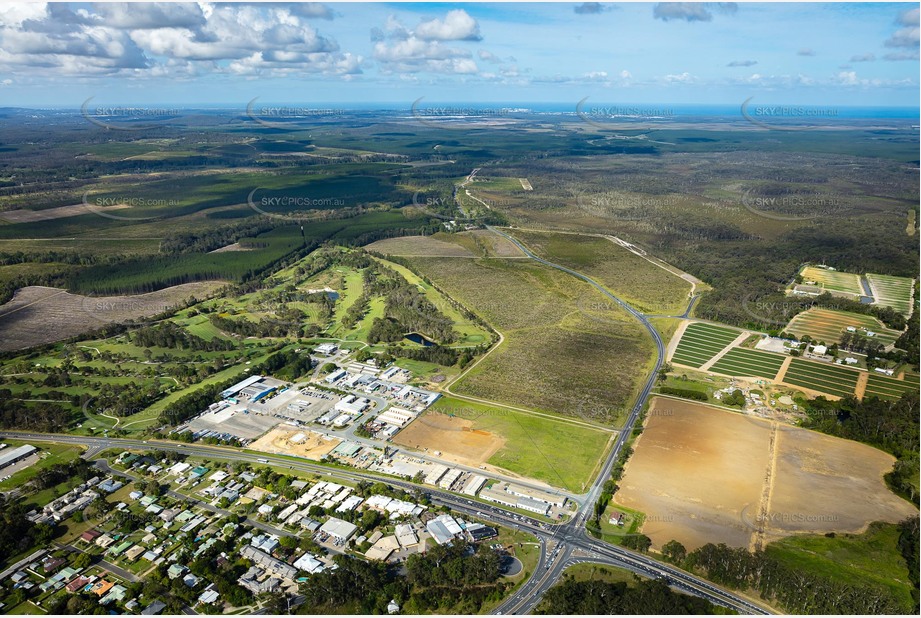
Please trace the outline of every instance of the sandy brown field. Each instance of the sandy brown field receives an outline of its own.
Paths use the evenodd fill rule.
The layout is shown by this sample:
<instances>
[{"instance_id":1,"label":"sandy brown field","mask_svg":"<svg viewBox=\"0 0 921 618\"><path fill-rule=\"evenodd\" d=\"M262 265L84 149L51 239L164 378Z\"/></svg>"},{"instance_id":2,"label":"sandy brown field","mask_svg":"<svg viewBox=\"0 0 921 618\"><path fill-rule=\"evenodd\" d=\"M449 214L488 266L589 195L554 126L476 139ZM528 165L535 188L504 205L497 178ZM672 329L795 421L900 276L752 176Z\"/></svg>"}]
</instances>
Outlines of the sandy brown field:
<instances>
[{"instance_id":1,"label":"sandy brown field","mask_svg":"<svg viewBox=\"0 0 921 618\"><path fill-rule=\"evenodd\" d=\"M888 491L882 476L891 469L894 458L872 447L784 425L763 421L705 405L654 397L645 429L627 466L615 501L647 514L642 532L650 537L655 548L674 538L690 549L709 542L752 548L781 537L799 533L860 532L872 521L898 521L918 510Z\"/></svg>"},{"instance_id":2,"label":"sandy brown field","mask_svg":"<svg viewBox=\"0 0 921 618\"><path fill-rule=\"evenodd\" d=\"M474 254L462 246L427 236L417 237L390 238L377 241L366 246L365 249L386 255L409 256L456 257L474 257Z\"/></svg>"},{"instance_id":3,"label":"sandy brown field","mask_svg":"<svg viewBox=\"0 0 921 618\"><path fill-rule=\"evenodd\" d=\"M184 284L145 294L128 296L91 297L73 294L60 289L40 286L30 286L18 290L10 301L0 307L0 330L4 335L0 340L0 351L17 350L70 338L101 327L105 324L156 315L177 305L192 296L203 298L223 286L225 282L211 281Z\"/></svg>"},{"instance_id":4,"label":"sandy brown field","mask_svg":"<svg viewBox=\"0 0 921 618\"><path fill-rule=\"evenodd\" d=\"M268 453L294 455L318 461L338 446L343 440L333 437L329 437L311 431L284 428L280 426L273 429L251 444L247 448ZM298 443L289 441L299 433L305 435L306 439Z\"/></svg>"},{"instance_id":5,"label":"sandy brown field","mask_svg":"<svg viewBox=\"0 0 921 618\"><path fill-rule=\"evenodd\" d=\"M442 451L442 458L477 467L485 463L506 443L503 437L490 432L472 429L473 421L437 413L426 413L419 417L393 438L394 443L420 450L427 447L430 451L437 450Z\"/></svg>"}]
</instances>

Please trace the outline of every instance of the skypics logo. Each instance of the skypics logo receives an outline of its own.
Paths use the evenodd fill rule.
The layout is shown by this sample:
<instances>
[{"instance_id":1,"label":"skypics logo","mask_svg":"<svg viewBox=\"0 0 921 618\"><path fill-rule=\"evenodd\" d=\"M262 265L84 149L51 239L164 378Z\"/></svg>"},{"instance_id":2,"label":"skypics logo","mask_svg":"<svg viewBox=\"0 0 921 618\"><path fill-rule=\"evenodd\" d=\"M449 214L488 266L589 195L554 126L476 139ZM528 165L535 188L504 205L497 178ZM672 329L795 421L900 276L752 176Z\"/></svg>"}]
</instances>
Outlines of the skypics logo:
<instances>
[{"instance_id":1,"label":"skypics logo","mask_svg":"<svg viewBox=\"0 0 921 618\"><path fill-rule=\"evenodd\" d=\"M576 200L578 208L590 214L619 221L640 221L655 215L656 209L676 207L681 203L676 195L653 195L635 194L612 191L605 192L591 193L579 192Z\"/></svg>"},{"instance_id":2,"label":"skypics logo","mask_svg":"<svg viewBox=\"0 0 921 618\"><path fill-rule=\"evenodd\" d=\"M745 100L741 105L741 115L750 123L761 128L777 131L803 131L814 130L822 128L814 123L804 124L811 120L832 119L839 118L839 108L828 108L809 106L761 106L751 105L753 96Z\"/></svg>"},{"instance_id":3,"label":"skypics logo","mask_svg":"<svg viewBox=\"0 0 921 618\"><path fill-rule=\"evenodd\" d=\"M654 106L613 104L613 105L590 106L586 103L590 97L585 97L576 104L576 114L584 122L598 129L608 130L616 128L629 129L644 129L643 123L654 123L669 120L673 120L676 114L672 108Z\"/></svg>"},{"instance_id":4,"label":"skypics logo","mask_svg":"<svg viewBox=\"0 0 921 618\"><path fill-rule=\"evenodd\" d=\"M741 203L746 210L760 217L780 221L809 221L822 217L832 216L841 214L846 208L844 201L840 197L824 195L802 195L762 196L754 193L755 189L748 189L742 194Z\"/></svg>"},{"instance_id":5,"label":"skypics logo","mask_svg":"<svg viewBox=\"0 0 921 618\"><path fill-rule=\"evenodd\" d=\"M780 511L761 511L749 504L741 509L740 516L741 523L751 530L759 533L769 530L786 532L801 531L820 531L836 527L841 518L835 513L819 513Z\"/></svg>"},{"instance_id":6,"label":"skypics logo","mask_svg":"<svg viewBox=\"0 0 921 618\"><path fill-rule=\"evenodd\" d=\"M515 111L522 111L507 107L495 108L483 108L452 106L448 105L427 107L422 105L424 97L420 97L412 103L410 110L412 117L424 126L436 129L459 130L469 130L473 127L490 127L493 121L500 119L509 120Z\"/></svg>"},{"instance_id":7,"label":"skypics logo","mask_svg":"<svg viewBox=\"0 0 921 618\"><path fill-rule=\"evenodd\" d=\"M87 191L82 198L82 203L87 210L98 216L114 220L135 222L148 221L164 218L167 214L159 214L147 216L131 216L114 214L110 211L132 208L145 209L154 208L179 207L178 201L170 199L155 199L127 196L120 197L112 196L98 196L90 197Z\"/></svg>"},{"instance_id":8,"label":"skypics logo","mask_svg":"<svg viewBox=\"0 0 921 618\"><path fill-rule=\"evenodd\" d=\"M300 195L264 196L258 200L255 199L256 193L265 189L258 187L251 191L247 198L247 204L254 212L268 217L290 221L299 222L312 218L307 216L305 211L328 209L338 209L346 207L346 200L332 197L316 198ZM276 211L282 209L286 211L282 213Z\"/></svg>"},{"instance_id":9,"label":"skypics logo","mask_svg":"<svg viewBox=\"0 0 921 618\"><path fill-rule=\"evenodd\" d=\"M95 97L90 97L84 101L81 107L81 116L90 123L107 130L118 131L138 131L154 129L163 126L167 122L174 119L182 114L182 110L175 108L168 108L121 106L99 106L91 108L90 103Z\"/></svg>"},{"instance_id":10,"label":"skypics logo","mask_svg":"<svg viewBox=\"0 0 921 618\"><path fill-rule=\"evenodd\" d=\"M127 297L83 297L81 304L82 311L95 320L101 323L108 324L118 322L125 322L134 327L145 326L155 323L157 319L143 319L168 314L180 303L153 298L146 294Z\"/></svg>"},{"instance_id":11,"label":"skypics logo","mask_svg":"<svg viewBox=\"0 0 921 618\"><path fill-rule=\"evenodd\" d=\"M297 124L298 120L338 119L345 115L345 110L333 108L320 108L300 106L264 106L257 108L255 104L259 97L255 97L247 103L245 115L252 121L266 128L285 130L295 130L301 128Z\"/></svg>"},{"instance_id":12,"label":"skypics logo","mask_svg":"<svg viewBox=\"0 0 921 618\"><path fill-rule=\"evenodd\" d=\"M832 310L847 310L843 306L835 302L818 302L814 299L793 297L780 301L755 299L756 293L752 292L743 297L741 305L745 312L760 323L770 324L782 327L786 327L791 319L799 313L814 308ZM782 315L782 319L777 318Z\"/></svg>"}]
</instances>

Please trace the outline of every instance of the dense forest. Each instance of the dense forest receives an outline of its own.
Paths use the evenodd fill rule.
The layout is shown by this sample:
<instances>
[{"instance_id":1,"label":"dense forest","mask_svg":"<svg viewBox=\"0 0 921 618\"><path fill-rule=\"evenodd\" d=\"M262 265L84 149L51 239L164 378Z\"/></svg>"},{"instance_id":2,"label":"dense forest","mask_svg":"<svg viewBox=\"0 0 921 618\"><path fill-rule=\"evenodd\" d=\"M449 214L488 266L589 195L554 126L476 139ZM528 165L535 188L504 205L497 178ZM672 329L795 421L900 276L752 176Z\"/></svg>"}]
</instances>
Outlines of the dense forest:
<instances>
[{"instance_id":1,"label":"dense forest","mask_svg":"<svg viewBox=\"0 0 921 618\"><path fill-rule=\"evenodd\" d=\"M623 582L612 583L598 580L578 581L572 578L566 578L562 582L548 590L536 612L543 615L675 615L728 613L703 599L675 592L664 582L657 580L642 580L632 587Z\"/></svg>"}]
</instances>

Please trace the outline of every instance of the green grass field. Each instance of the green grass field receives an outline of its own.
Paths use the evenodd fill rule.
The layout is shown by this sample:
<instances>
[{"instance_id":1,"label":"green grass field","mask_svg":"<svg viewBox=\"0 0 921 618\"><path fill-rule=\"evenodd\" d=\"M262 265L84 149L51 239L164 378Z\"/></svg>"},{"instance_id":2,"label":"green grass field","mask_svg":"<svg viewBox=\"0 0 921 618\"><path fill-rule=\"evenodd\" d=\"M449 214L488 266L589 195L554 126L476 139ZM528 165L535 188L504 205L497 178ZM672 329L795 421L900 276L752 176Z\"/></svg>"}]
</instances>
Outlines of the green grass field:
<instances>
[{"instance_id":1,"label":"green grass field","mask_svg":"<svg viewBox=\"0 0 921 618\"><path fill-rule=\"evenodd\" d=\"M828 345L839 342L848 327L854 328L856 334L866 337L868 331L876 334L868 339L876 341L886 346L893 344L902 333L886 327L883 323L873 316L841 311L816 308L812 308L793 317L784 331L800 337L807 335L817 341L824 342Z\"/></svg>"},{"instance_id":2,"label":"green grass field","mask_svg":"<svg viewBox=\"0 0 921 618\"><path fill-rule=\"evenodd\" d=\"M820 363L793 358L784 378L784 382L790 384L841 397L848 395L853 395L859 375L857 371L834 365Z\"/></svg>"},{"instance_id":3,"label":"green grass field","mask_svg":"<svg viewBox=\"0 0 921 618\"><path fill-rule=\"evenodd\" d=\"M643 312L668 315L681 313L686 308L691 287L688 282L607 239L594 236L511 230L510 232L537 255L580 272L594 279L617 296Z\"/></svg>"},{"instance_id":4,"label":"green grass field","mask_svg":"<svg viewBox=\"0 0 921 618\"><path fill-rule=\"evenodd\" d=\"M704 323L692 323L685 330L670 361L691 367L699 368L734 340L740 333L735 330Z\"/></svg>"},{"instance_id":5,"label":"green grass field","mask_svg":"<svg viewBox=\"0 0 921 618\"><path fill-rule=\"evenodd\" d=\"M452 297L497 329L506 340L451 386L455 392L496 402L559 414L583 416L617 424L637 393L642 376L652 368L653 356L651 340L641 327L624 312L607 311L607 320L594 319L579 306L589 298L603 304L605 297L587 284L568 274L529 261L485 259L411 258L414 269L426 276ZM616 314L619 321L610 321Z\"/></svg>"},{"instance_id":6,"label":"green grass field","mask_svg":"<svg viewBox=\"0 0 921 618\"><path fill-rule=\"evenodd\" d=\"M814 281L818 285L826 290L844 293L857 296L862 296L865 292L861 284L861 279L860 275L819 268L812 266L805 266L800 273L804 282Z\"/></svg>"},{"instance_id":7,"label":"green grass field","mask_svg":"<svg viewBox=\"0 0 921 618\"><path fill-rule=\"evenodd\" d=\"M837 534L832 538L823 535L793 536L771 543L765 549L767 555L799 571L813 573L846 583L858 582L875 585L889 590L902 604L906 613L913 613L912 587L908 578L908 568L916 569L917 565L907 565L898 548L899 528L894 524L875 523L863 534Z\"/></svg>"},{"instance_id":8,"label":"green grass field","mask_svg":"<svg viewBox=\"0 0 921 618\"><path fill-rule=\"evenodd\" d=\"M728 352L711 366L711 371L732 376L748 376L761 377L773 380L784 361L786 357L774 353L737 347Z\"/></svg>"},{"instance_id":9,"label":"green grass field","mask_svg":"<svg viewBox=\"0 0 921 618\"><path fill-rule=\"evenodd\" d=\"M557 419L528 414L493 405L481 404L450 397L442 397L432 406L431 411L473 421L472 429L486 431L504 437L505 445L489 459L488 463L525 477L544 481L554 486L577 492L583 491L590 485L593 473L606 452L613 433L573 423L564 418Z\"/></svg>"},{"instance_id":10,"label":"green grass field","mask_svg":"<svg viewBox=\"0 0 921 618\"><path fill-rule=\"evenodd\" d=\"M913 309L911 302L914 280L909 278L867 273L866 278L876 298L876 303L881 305L888 306L905 315L910 315Z\"/></svg>"}]
</instances>

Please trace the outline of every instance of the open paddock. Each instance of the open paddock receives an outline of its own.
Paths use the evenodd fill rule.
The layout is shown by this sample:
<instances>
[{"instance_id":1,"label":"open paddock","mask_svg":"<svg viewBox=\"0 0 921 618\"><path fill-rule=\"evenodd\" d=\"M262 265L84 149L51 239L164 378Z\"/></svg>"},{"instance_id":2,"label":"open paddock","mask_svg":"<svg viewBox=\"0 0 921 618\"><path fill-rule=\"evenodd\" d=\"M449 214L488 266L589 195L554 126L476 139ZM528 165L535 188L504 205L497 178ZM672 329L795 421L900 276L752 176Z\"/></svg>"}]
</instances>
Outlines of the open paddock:
<instances>
[{"instance_id":1,"label":"open paddock","mask_svg":"<svg viewBox=\"0 0 921 618\"><path fill-rule=\"evenodd\" d=\"M803 429L773 423L702 404L653 397L644 430L627 465L616 500L624 506L646 514L646 522L641 531L651 538L656 549L675 538L690 550L709 542L749 548L789 535L834 532L861 532L873 521L895 522L917 513L917 509L888 490L882 476L889 471L895 458L872 447Z\"/></svg>"}]
</instances>

